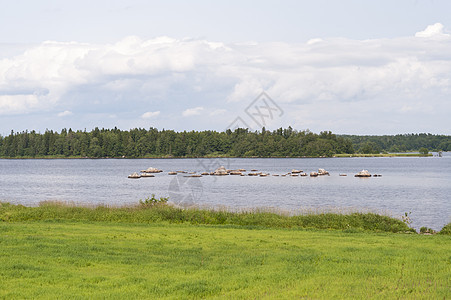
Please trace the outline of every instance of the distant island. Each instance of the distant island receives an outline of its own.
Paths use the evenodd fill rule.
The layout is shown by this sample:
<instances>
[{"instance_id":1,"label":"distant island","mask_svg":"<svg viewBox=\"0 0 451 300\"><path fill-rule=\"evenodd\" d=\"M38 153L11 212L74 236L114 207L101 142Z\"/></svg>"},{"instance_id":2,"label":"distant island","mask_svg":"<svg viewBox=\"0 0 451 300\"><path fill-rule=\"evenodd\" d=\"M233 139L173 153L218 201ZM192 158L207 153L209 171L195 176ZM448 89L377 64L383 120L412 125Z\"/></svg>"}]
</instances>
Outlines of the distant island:
<instances>
[{"instance_id":1,"label":"distant island","mask_svg":"<svg viewBox=\"0 0 451 300\"><path fill-rule=\"evenodd\" d=\"M220 132L207 130L203 131L189 131L178 132L171 130L159 130L155 128L145 129L139 128L128 130L96 128L89 132L80 130L64 129L59 132L50 130L40 133L34 131L12 132L7 137L0 136L0 158L162 158L219 157L306 157L363 156L373 155L386 156L390 153L409 152L418 152L413 155L427 155L431 151L451 151L451 136L427 134L408 134L376 136L336 135L329 131L321 132L317 134L307 130L299 131L289 127L270 131L263 128L259 131L252 131L242 128Z\"/></svg>"}]
</instances>

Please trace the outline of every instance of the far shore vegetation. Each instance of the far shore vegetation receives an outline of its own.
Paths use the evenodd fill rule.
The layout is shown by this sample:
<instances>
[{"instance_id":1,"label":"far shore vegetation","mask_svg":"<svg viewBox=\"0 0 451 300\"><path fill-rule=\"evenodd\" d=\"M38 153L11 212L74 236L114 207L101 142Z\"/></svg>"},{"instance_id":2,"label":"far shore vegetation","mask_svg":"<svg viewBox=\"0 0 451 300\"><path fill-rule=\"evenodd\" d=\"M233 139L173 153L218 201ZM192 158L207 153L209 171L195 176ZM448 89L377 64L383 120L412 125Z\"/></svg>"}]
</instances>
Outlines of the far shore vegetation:
<instances>
[{"instance_id":1,"label":"far shore vegetation","mask_svg":"<svg viewBox=\"0 0 451 300\"><path fill-rule=\"evenodd\" d=\"M59 132L51 130L47 130L43 133L32 131L12 132L7 137L0 136L0 158L183 158L206 157L310 157L401 156L431 156L430 151L451 151L451 136L426 134L409 134L389 136L368 136L336 135L329 131L321 132L317 134L307 130L299 131L289 127L270 131L263 128L259 131L251 131L247 129L239 128L222 132L212 131L188 131L178 132L171 130L159 130L155 128L145 129L140 128L127 131L116 129L102 129L96 128L90 132L78 130L64 129Z\"/></svg>"},{"instance_id":2,"label":"far shore vegetation","mask_svg":"<svg viewBox=\"0 0 451 300\"><path fill-rule=\"evenodd\" d=\"M166 204L167 199L151 197L129 207L110 207L102 206L84 207L52 202L45 202L36 207L0 203L0 299L69 299L79 298L102 299L106 298L147 299L296 299L368 299L372 298L403 299L448 299L451 295L451 223L444 227L439 234L430 234L426 228L418 235L402 220L369 213L329 214L290 216L261 211L255 211L238 213L200 209L182 209Z\"/></svg>"}]
</instances>

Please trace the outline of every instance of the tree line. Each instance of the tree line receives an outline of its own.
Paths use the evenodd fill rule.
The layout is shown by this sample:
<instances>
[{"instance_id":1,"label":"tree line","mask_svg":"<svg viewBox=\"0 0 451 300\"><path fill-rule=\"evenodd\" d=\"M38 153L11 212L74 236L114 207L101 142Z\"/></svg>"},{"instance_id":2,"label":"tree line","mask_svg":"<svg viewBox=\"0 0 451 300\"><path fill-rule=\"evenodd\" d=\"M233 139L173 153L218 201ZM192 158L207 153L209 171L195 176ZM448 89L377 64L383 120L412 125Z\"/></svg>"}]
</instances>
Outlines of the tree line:
<instances>
[{"instance_id":1,"label":"tree line","mask_svg":"<svg viewBox=\"0 0 451 300\"><path fill-rule=\"evenodd\" d=\"M264 128L260 131L251 131L247 129L239 128L233 131L229 129L223 132L211 131L188 131L178 132L171 130L159 130L155 128L146 129L138 128L126 131L118 129L102 129L96 128L90 132L78 130L64 129L59 132L47 129L43 134L34 131L12 132L6 137L0 136L0 157L16 158L27 157L88 157L92 158L111 157L126 157L133 158L156 157L205 157L212 156L249 157L328 157L339 154L394 152L417 151L421 148L427 148L433 150L451 151L451 136L424 134L414 134L390 136L376 136L336 135L329 131L321 132L317 134L307 130L299 131L290 127L269 131Z\"/></svg>"},{"instance_id":2,"label":"tree line","mask_svg":"<svg viewBox=\"0 0 451 300\"><path fill-rule=\"evenodd\" d=\"M343 137L351 140L354 148L354 149L360 153L372 154L376 153L387 152L393 153L406 152L420 151L421 147L430 151L451 151L451 136L441 135L435 135L428 133L422 133L418 134L402 134L394 135L372 136L344 135Z\"/></svg>"},{"instance_id":3,"label":"tree line","mask_svg":"<svg viewBox=\"0 0 451 300\"><path fill-rule=\"evenodd\" d=\"M326 156L332 156L336 153L353 153L354 149L350 139L338 136L329 131L318 134L313 133L308 130L299 131L289 128L269 131L264 128L260 131L251 131L247 129L239 128L233 131L229 129L223 132L211 131L188 131L178 132L171 130L159 130L155 128L145 129L139 128L126 131L118 129L102 129L96 128L90 132L78 130L64 129L59 132L47 129L43 134L34 131L12 132L8 136L0 137L0 157L18 158L23 157L46 157L51 156L100 158L101 157L127 157L132 158L155 157L197 157L220 156L243 157L292 157L307 156L311 157Z\"/></svg>"}]
</instances>

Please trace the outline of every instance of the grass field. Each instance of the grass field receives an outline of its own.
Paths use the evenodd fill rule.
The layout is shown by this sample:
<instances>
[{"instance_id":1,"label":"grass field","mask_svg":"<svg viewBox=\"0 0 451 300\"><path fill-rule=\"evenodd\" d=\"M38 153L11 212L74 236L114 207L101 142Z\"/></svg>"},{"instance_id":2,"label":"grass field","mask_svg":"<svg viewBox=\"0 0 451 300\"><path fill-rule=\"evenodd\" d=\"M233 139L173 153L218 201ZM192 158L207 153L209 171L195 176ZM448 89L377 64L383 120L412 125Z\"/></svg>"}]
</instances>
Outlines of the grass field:
<instances>
[{"instance_id":1,"label":"grass field","mask_svg":"<svg viewBox=\"0 0 451 300\"><path fill-rule=\"evenodd\" d=\"M152 197L135 206L125 207L77 207L62 203L46 202L34 208L0 202L0 299L31 298L49 299L106 298L149 299L155 298L182 299L215 298L241 299L344 298L422 298L445 299L451 297L451 222L438 235L417 235L402 221L385 216L368 213L331 214L287 216L261 211L238 213L196 209L181 209L165 204L166 199Z\"/></svg>"},{"instance_id":2,"label":"grass field","mask_svg":"<svg viewBox=\"0 0 451 300\"><path fill-rule=\"evenodd\" d=\"M451 236L445 235L426 236L422 235L383 233L350 233L334 230L319 230L242 228L232 225L201 225L160 223L150 224L122 224L107 222L36 221L32 222L0 222L0 299L27 298L72 298L125 298L129 299L174 298L186 299L201 298L257 299L328 298L400 298L445 299L451 297Z\"/></svg>"}]
</instances>

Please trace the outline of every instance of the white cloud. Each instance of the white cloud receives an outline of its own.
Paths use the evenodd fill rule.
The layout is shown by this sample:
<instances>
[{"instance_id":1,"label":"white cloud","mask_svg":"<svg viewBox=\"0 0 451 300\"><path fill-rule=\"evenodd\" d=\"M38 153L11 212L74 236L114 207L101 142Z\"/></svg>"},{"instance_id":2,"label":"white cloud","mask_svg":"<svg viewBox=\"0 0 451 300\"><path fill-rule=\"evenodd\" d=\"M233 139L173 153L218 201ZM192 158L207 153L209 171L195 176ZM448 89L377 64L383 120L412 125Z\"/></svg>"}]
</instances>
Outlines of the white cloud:
<instances>
[{"instance_id":1,"label":"white cloud","mask_svg":"<svg viewBox=\"0 0 451 300\"><path fill-rule=\"evenodd\" d=\"M17 114L30 111L39 107L39 100L37 96L32 94L27 95L23 95L19 94L20 95L0 95L0 115Z\"/></svg>"},{"instance_id":2,"label":"white cloud","mask_svg":"<svg viewBox=\"0 0 451 300\"><path fill-rule=\"evenodd\" d=\"M13 58L0 60L0 96L16 97L17 92L9 93L11 89L28 89L28 94L21 94L19 101L2 100L3 112L28 112L34 110L48 110L56 104L65 101L65 94L79 90L82 86L90 86L93 93L107 92L128 94L150 93L162 96L175 85L192 86L194 91L201 92L209 88L224 89L220 82L234 83L223 98L231 102L249 101L263 90L270 91L272 96L285 102L342 99L359 99L362 95L371 96L394 92L409 95L411 91L421 92L418 87L435 88L439 85L446 90L450 88L450 45L444 41L436 45L429 45L412 38L369 40L364 41L344 39L314 39L304 44L277 43L224 45L201 40L177 40L166 37L145 40L132 36L113 44L97 45L74 43L45 42ZM416 34L417 37L450 36L443 33L443 24L437 23ZM207 78L217 86L210 88ZM2 93L2 87L8 87L8 91Z\"/></svg>"},{"instance_id":3,"label":"white cloud","mask_svg":"<svg viewBox=\"0 0 451 300\"><path fill-rule=\"evenodd\" d=\"M148 119L159 116L160 115L160 111L156 111L154 112L147 112L141 115L141 118L144 119Z\"/></svg>"},{"instance_id":4,"label":"white cloud","mask_svg":"<svg viewBox=\"0 0 451 300\"><path fill-rule=\"evenodd\" d=\"M211 112L210 111L210 116L214 116L223 115L228 111L225 109L217 109L215 110Z\"/></svg>"},{"instance_id":5,"label":"white cloud","mask_svg":"<svg viewBox=\"0 0 451 300\"><path fill-rule=\"evenodd\" d=\"M311 39L307 41L307 45L311 45L319 43L323 41L323 39L319 38L313 38L315 39Z\"/></svg>"},{"instance_id":6,"label":"white cloud","mask_svg":"<svg viewBox=\"0 0 451 300\"><path fill-rule=\"evenodd\" d=\"M204 109L203 107L196 107L194 108L190 108L183 111L182 115L185 117L194 116L196 115L200 115L201 113Z\"/></svg>"},{"instance_id":7,"label":"white cloud","mask_svg":"<svg viewBox=\"0 0 451 300\"><path fill-rule=\"evenodd\" d=\"M425 30L416 33L414 37L429 38L449 38L451 34L447 34L443 32L444 27L443 24L439 23L435 23L435 24L427 26Z\"/></svg>"},{"instance_id":8,"label":"white cloud","mask_svg":"<svg viewBox=\"0 0 451 300\"><path fill-rule=\"evenodd\" d=\"M228 96L228 101L235 102L242 101L243 99L250 100L254 98L258 95L269 86L264 83L265 79L264 76L258 76L254 77L250 76L242 76L240 82L236 84L234 88L232 93ZM260 79L256 78L260 77Z\"/></svg>"},{"instance_id":9,"label":"white cloud","mask_svg":"<svg viewBox=\"0 0 451 300\"><path fill-rule=\"evenodd\" d=\"M117 115L118 119L130 108L129 102L133 102L133 109L144 111L151 105L156 110L165 107L178 107L186 102L192 107L183 111L182 116L194 116L205 112L203 107L216 107L216 111L204 113L210 125L222 118L216 118L227 108L228 115L235 117L264 90L280 105L306 106L313 111L318 112L317 108L346 107L343 111L335 110L344 116L351 116L351 110L369 107L386 108L385 114L392 116L397 113L404 115L416 113L427 98L431 108L429 112L451 113L451 47L450 38L442 24L437 23L409 37L387 39L355 40L340 38L313 39L304 44L280 43L268 43L226 44L196 39L186 39L180 40L164 37L146 40L135 36L127 37L113 44L98 44L46 42L26 50L20 55L0 60L0 115L24 114L37 111L58 114L59 107L77 107L77 116L83 109L88 113L101 113ZM158 116L159 110L141 115L143 119ZM170 125L176 121L165 119ZM441 120L445 124L451 125L448 120ZM201 121L193 118L193 123Z\"/></svg>"},{"instance_id":10,"label":"white cloud","mask_svg":"<svg viewBox=\"0 0 451 300\"><path fill-rule=\"evenodd\" d=\"M58 117L63 117L72 115L74 114L70 111L66 110L65 111L58 113Z\"/></svg>"}]
</instances>

